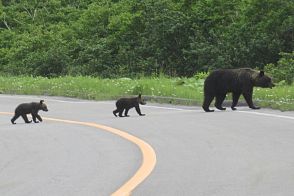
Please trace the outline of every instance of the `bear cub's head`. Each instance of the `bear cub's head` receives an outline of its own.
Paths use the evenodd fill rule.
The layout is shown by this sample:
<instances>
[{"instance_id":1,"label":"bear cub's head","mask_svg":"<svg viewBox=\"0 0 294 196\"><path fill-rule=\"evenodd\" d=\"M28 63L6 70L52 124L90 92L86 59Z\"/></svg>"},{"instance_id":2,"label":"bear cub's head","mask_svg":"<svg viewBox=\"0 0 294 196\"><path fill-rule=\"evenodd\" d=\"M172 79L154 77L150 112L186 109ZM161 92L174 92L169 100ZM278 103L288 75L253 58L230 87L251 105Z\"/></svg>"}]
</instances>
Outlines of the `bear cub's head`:
<instances>
[{"instance_id":1,"label":"bear cub's head","mask_svg":"<svg viewBox=\"0 0 294 196\"><path fill-rule=\"evenodd\" d=\"M139 94L137 98L138 103L142 105L145 105L146 103L145 99L142 98L141 94Z\"/></svg>"},{"instance_id":2,"label":"bear cub's head","mask_svg":"<svg viewBox=\"0 0 294 196\"><path fill-rule=\"evenodd\" d=\"M261 87L264 88L271 88L275 86L272 81L272 79L268 76L264 74L264 71L260 71L257 76L256 76L254 80L255 80L255 86Z\"/></svg>"},{"instance_id":3,"label":"bear cub's head","mask_svg":"<svg viewBox=\"0 0 294 196\"><path fill-rule=\"evenodd\" d=\"M44 102L44 100L40 100L39 106L40 110L46 111L47 113L48 109L47 106Z\"/></svg>"}]
</instances>

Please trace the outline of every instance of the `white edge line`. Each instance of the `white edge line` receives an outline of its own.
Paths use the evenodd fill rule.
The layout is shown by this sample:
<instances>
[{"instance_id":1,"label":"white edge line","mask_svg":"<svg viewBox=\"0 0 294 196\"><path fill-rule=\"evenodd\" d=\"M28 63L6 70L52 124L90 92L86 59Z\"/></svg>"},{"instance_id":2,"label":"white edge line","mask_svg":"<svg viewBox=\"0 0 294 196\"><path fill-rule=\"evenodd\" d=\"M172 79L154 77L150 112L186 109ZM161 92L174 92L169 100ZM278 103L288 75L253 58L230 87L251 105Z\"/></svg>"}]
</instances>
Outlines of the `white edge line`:
<instances>
[{"instance_id":1,"label":"white edge line","mask_svg":"<svg viewBox=\"0 0 294 196\"><path fill-rule=\"evenodd\" d=\"M145 105L142 107L146 107L160 109L172 110L181 111L194 111L192 112L198 111L196 112L201 111L203 110L195 110L197 109L193 110L191 109L177 108L171 107L157 106L151 106Z\"/></svg>"},{"instance_id":2,"label":"white edge line","mask_svg":"<svg viewBox=\"0 0 294 196\"><path fill-rule=\"evenodd\" d=\"M2 97L6 97L18 99L30 99L39 100L43 98L41 97L46 97L45 101L52 101L64 103L82 103L80 104L87 103L94 103L96 102L92 100L86 101L79 101L77 98L77 101L70 101L57 99L51 98L47 98L50 96L35 95L37 96L26 96L10 95L0 95L0 99ZM105 101L103 102L103 101L99 101L99 103L107 103L109 103Z\"/></svg>"},{"instance_id":3,"label":"white edge line","mask_svg":"<svg viewBox=\"0 0 294 196\"><path fill-rule=\"evenodd\" d=\"M243 113L252 114L266 116L280 118L282 118L294 120L294 117L290 116L281 115L273 114L258 112L244 111L238 111L236 112Z\"/></svg>"}]
</instances>

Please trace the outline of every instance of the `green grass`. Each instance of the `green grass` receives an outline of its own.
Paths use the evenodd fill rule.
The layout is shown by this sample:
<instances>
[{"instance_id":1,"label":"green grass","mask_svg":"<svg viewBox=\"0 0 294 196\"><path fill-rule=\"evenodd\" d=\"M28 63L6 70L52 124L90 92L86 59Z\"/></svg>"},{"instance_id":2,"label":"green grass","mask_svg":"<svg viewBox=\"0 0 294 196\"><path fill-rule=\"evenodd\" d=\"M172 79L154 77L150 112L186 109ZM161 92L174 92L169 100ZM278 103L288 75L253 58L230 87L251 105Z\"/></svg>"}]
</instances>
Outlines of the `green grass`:
<instances>
[{"instance_id":1,"label":"green grass","mask_svg":"<svg viewBox=\"0 0 294 196\"><path fill-rule=\"evenodd\" d=\"M189 78L170 78L163 76L155 78L151 78L131 79L127 78L113 79L103 79L91 77L73 77L69 76L49 79L42 77L8 77L0 76L0 93L15 94L30 94L37 95L60 96L73 97L85 99L103 100L116 99L119 97L126 96L137 95L140 93L154 97L168 97L164 99L152 99L154 100L172 103L191 104L196 104L201 105L203 98L203 79ZM282 110L294 110L294 85L290 86L278 86L272 89L267 89L255 88L254 93L254 101L264 107L269 107ZM231 95L228 95L228 99L230 99Z\"/></svg>"},{"instance_id":2,"label":"green grass","mask_svg":"<svg viewBox=\"0 0 294 196\"><path fill-rule=\"evenodd\" d=\"M272 89L263 89L259 88L255 89L254 94L254 98L259 102L260 106L273 108L274 109L279 109L283 111L292 110L293 112L294 108L294 85L285 85L281 86L277 86Z\"/></svg>"}]
</instances>

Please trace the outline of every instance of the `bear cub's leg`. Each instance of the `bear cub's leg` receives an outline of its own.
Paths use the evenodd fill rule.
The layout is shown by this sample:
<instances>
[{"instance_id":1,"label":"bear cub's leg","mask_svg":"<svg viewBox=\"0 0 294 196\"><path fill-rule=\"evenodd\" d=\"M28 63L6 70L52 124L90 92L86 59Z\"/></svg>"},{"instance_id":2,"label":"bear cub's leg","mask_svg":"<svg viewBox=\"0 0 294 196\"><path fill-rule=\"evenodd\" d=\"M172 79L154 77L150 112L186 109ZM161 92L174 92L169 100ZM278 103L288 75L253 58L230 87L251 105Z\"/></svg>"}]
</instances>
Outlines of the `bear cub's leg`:
<instances>
[{"instance_id":1,"label":"bear cub's leg","mask_svg":"<svg viewBox=\"0 0 294 196\"><path fill-rule=\"evenodd\" d=\"M117 107L117 109L113 111L114 116L117 117L117 113L119 113L118 116L120 117L124 117L122 116L124 109L125 111L125 108L121 107ZM126 109L125 115L129 112L127 110Z\"/></svg>"},{"instance_id":2,"label":"bear cub's leg","mask_svg":"<svg viewBox=\"0 0 294 196\"><path fill-rule=\"evenodd\" d=\"M135 108L137 112L140 116L145 116L145 114L142 114L140 108L138 104L136 107L135 105Z\"/></svg>"},{"instance_id":3,"label":"bear cub's leg","mask_svg":"<svg viewBox=\"0 0 294 196\"><path fill-rule=\"evenodd\" d=\"M128 113L129 109L127 107L125 110L125 115L124 113L125 117L129 117Z\"/></svg>"},{"instance_id":4,"label":"bear cub's leg","mask_svg":"<svg viewBox=\"0 0 294 196\"><path fill-rule=\"evenodd\" d=\"M35 113L32 113L32 117L34 122L37 123L39 123L39 121L42 122L42 120L41 116ZM40 121L35 120L37 119Z\"/></svg>"},{"instance_id":5,"label":"bear cub's leg","mask_svg":"<svg viewBox=\"0 0 294 196\"><path fill-rule=\"evenodd\" d=\"M113 111L114 116L117 117L117 113L120 111L117 109Z\"/></svg>"},{"instance_id":6,"label":"bear cub's leg","mask_svg":"<svg viewBox=\"0 0 294 196\"><path fill-rule=\"evenodd\" d=\"M15 114L11 120L12 125L13 124L17 124L15 122L16 119L20 117L20 114L16 114L15 112Z\"/></svg>"},{"instance_id":7,"label":"bear cub's leg","mask_svg":"<svg viewBox=\"0 0 294 196\"><path fill-rule=\"evenodd\" d=\"M26 114L23 114L21 115L25 122L26 123L31 123L32 121L31 120L29 121Z\"/></svg>"},{"instance_id":8,"label":"bear cub's leg","mask_svg":"<svg viewBox=\"0 0 294 196\"><path fill-rule=\"evenodd\" d=\"M119 111L119 117L124 117L122 116L124 109L124 108L120 108Z\"/></svg>"}]
</instances>

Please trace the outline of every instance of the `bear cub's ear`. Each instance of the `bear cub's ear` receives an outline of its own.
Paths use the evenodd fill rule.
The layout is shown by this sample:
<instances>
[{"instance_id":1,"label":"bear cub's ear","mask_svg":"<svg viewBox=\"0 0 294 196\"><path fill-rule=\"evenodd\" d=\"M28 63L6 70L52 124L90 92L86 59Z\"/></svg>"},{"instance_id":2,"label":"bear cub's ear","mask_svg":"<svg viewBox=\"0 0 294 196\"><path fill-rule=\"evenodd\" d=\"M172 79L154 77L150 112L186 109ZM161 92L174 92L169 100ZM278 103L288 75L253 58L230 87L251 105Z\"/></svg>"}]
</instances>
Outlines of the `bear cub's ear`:
<instances>
[{"instance_id":1,"label":"bear cub's ear","mask_svg":"<svg viewBox=\"0 0 294 196\"><path fill-rule=\"evenodd\" d=\"M261 77L264 76L264 71L261 70L259 73L260 78Z\"/></svg>"},{"instance_id":2,"label":"bear cub's ear","mask_svg":"<svg viewBox=\"0 0 294 196\"><path fill-rule=\"evenodd\" d=\"M44 100L40 100L40 104L43 104Z\"/></svg>"},{"instance_id":3,"label":"bear cub's ear","mask_svg":"<svg viewBox=\"0 0 294 196\"><path fill-rule=\"evenodd\" d=\"M141 92L138 96L138 98L141 98Z\"/></svg>"}]
</instances>

